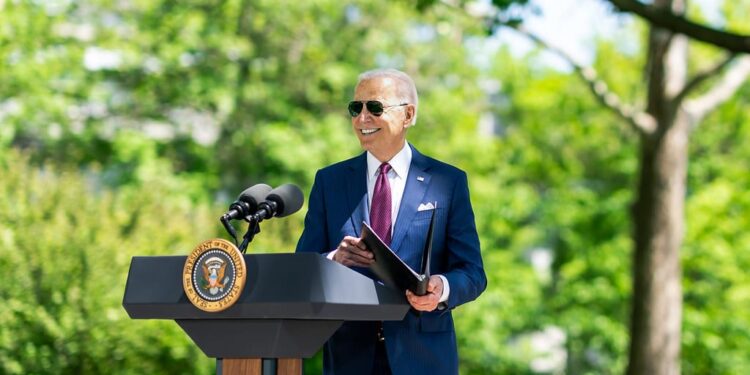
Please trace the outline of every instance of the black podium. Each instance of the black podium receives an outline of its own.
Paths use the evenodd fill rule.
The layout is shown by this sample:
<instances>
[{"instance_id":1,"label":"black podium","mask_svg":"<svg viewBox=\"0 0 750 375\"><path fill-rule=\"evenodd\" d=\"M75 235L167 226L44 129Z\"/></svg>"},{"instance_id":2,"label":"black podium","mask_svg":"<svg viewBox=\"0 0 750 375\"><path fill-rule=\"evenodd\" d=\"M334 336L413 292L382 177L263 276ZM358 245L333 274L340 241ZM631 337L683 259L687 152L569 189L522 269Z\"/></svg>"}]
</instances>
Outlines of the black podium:
<instances>
[{"instance_id":1,"label":"black podium","mask_svg":"<svg viewBox=\"0 0 750 375\"><path fill-rule=\"evenodd\" d=\"M403 293L384 286L350 269L314 253L272 254L244 255L247 268L247 281L239 300L227 310L211 313L202 311L191 304L184 292L181 279L186 256L134 257L131 262L123 303L124 308L132 319L173 319L182 328L207 356L217 359L217 374L301 374L302 358L311 358L344 321L357 320L402 320L409 308Z\"/></svg>"}]
</instances>

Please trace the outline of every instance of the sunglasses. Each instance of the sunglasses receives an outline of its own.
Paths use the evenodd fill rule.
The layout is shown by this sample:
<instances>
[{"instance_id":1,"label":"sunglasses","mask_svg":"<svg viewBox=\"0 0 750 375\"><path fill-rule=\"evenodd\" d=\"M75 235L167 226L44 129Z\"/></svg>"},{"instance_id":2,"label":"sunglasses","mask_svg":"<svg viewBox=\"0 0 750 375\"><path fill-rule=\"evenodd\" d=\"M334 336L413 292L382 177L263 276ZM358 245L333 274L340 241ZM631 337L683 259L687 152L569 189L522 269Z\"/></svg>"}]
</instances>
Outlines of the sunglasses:
<instances>
[{"instance_id":1,"label":"sunglasses","mask_svg":"<svg viewBox=\"0 0 750 375\"><path fill-rule=\"evenodd\" d=\"M348 110L351 117L357 117L362 111L364 106L373 115L378 117L382 115L387 108L405 106L409 103L403 103L394 105L390 105L386 106L382 102L378 101L368 101L364 102L360 101L351 101L348 105Z\"/></svg>"}]
</instances>

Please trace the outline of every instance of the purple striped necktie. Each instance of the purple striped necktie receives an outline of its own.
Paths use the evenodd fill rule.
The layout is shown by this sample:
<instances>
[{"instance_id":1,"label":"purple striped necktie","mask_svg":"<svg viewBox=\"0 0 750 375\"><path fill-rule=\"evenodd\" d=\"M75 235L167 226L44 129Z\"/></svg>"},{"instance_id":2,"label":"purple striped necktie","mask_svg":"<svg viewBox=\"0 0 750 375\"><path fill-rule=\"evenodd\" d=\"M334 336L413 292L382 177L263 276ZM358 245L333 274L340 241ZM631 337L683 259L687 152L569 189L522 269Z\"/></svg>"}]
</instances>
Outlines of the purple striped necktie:
<instances>
[{"instance_id":1,"label":"purple striped necktie","mask_svg":"<svg viewBox=\"0 0 750 375\"><path fill-rule=\"evenodd\" d=\"M379 173L377 177L374 189L370 211L370 223L375 233L389 246L392 238L391 233L391 191L387 175L392 167L387 163L382 163L379 168Z\"/></svg>"}]
</instances>

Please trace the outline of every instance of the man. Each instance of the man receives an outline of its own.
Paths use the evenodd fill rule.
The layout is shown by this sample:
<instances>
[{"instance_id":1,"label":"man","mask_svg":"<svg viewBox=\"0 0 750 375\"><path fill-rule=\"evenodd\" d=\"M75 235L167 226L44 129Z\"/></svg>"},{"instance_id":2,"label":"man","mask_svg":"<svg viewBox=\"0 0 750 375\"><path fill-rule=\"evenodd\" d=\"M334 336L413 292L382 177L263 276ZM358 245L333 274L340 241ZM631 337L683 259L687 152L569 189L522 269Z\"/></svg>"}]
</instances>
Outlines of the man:
<instances>
[{"instance_id":1,"label":"man","mask_svg":"<svg viewBox=\"0 0 750 375\"><path fill-rule=\"evenodd\" d=\"M348 109L352 119L352 127L365 153L318 171L310 196L304 231L297 245L297 251L319 252L331 259L373 277L367 268L374 258L359 237L363 221L368 222L376 233L413 269L419 269L432 211L436 209L430 279L426 296L417 296L407 291L407 299L413 308L402 321L370 322L346 322L327 342L324 349L324 368L326 374L458 374L458 358L451 309L476 298L484 291L486 284L475 223L470 201L466 174L461 170L423 155L405 141L406 131L416 123L418 104L416 88L411 78L403 72L390 69L365 72L361 75Z\"/></svg>"}]
</instances>

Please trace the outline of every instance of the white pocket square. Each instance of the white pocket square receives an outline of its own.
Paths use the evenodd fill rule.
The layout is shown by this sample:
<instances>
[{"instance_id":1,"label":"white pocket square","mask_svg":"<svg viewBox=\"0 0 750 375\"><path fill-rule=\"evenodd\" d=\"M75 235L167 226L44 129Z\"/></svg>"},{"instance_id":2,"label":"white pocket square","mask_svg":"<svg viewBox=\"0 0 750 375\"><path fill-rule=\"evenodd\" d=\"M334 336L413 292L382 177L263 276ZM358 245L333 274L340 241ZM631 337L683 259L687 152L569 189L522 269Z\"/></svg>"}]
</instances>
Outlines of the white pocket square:
<instances>
[{"instance_id":1,"label":"white pocket square","mask_svg":"<svg viewBox=\"0 0 750 375\"><path fill-rule=\"evenodd\" d=\"M423 211L436 209L432 202L428 202L427 204L423 203L419 205L417 210L418 212Z\"/></svg>"}]
</instances>

